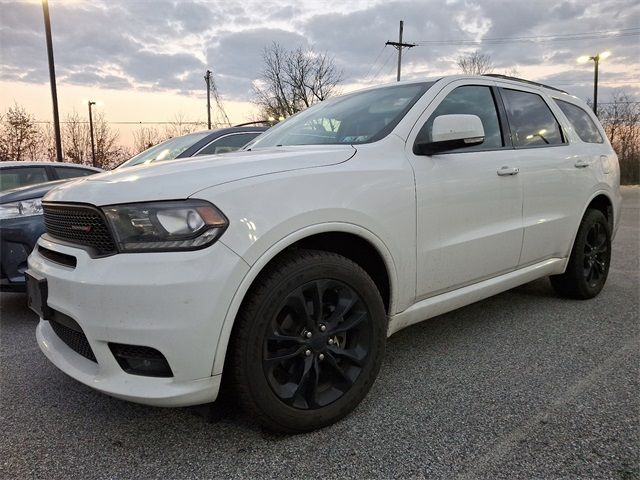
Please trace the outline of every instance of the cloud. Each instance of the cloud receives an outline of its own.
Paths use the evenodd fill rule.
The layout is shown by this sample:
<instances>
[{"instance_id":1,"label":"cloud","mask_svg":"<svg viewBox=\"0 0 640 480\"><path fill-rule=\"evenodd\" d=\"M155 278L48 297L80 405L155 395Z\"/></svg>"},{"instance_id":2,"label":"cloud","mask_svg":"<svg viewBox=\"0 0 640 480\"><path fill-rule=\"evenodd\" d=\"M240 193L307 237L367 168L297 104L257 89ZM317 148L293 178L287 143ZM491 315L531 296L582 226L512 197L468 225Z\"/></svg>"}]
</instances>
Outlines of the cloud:
<instances>
[{"instance_id":1,"label":"cloud","mask_svg":"<svg viewBox=\"0 0 640 480\"><path fill-rule=\"evenodd\" d=\"M404 40L421 44L403 53L404 78L439 75L457 70L455 60L462 53L477 49L490 55L498 72L517 66L535 80L547 79L564 83L574 82L578 92L585 92L590 69L575 66L575 58L582 54L611 49L615 54L607 61L610 66L624 66L624 73L603 83L603 92L615 85L637 89L640 74L638 36L556 40L558 35L637 28L640 6L635 0L603 0L590 4L580 1L447 0L355 1L333 0L318 1L230 0L225 2L198 0L95 0L91 2L51 2L50 6L57 72L60 82L117 89L165 90L190 94L203 93L205 69L211 68L222 96L230 100L251 100L251 82L260 76L263 48L275 41L288 48L312 46L334 57L348 84L376 83L393 80L395 73L395 49L383 46L386 40L397 40L398 19L405 19ZM44 83L49 79L40 2L10 2L1 2L0 31L0 79ZM538 36L528 42L515 41L476 45L430 44L426 42ZM547 36L557 36L553 42Z\"/></svg>"}]
</instances>

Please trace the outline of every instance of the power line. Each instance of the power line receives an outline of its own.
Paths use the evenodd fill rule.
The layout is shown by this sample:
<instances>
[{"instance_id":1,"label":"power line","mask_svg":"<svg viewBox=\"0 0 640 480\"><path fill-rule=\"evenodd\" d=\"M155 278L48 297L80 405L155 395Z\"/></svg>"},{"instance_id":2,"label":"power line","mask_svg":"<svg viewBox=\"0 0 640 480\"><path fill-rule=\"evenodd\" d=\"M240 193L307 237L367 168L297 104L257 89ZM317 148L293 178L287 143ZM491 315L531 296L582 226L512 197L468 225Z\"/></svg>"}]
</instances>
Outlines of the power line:
<instances>
[{"instance_id":1,"label":"power line","mask_svg":"<svg viewBox=\"0 0 640 480\"><path fill-rule=\"evenodd\" d=\"M393 56L393 52L394 51L390 50L385 62L384 62L378 70L374 77L369 81L369 84L374 83L372 82L376 81L382 70L386 67L389 62L389 61Z\"/></svg>"},{"instance_id":2,"label":"power line","mask_svg":"<svg viewBox=\"0 0 640 480\"><path fill-rule=\"evenodd\" d=\"M593 32L576 34L539 35L533 36L505 37L494 37L484 38L480 40L459 39L449 40L423 40L415 43L421 46L434 45L456 45L461 46L468 45L491 44L499 44L523 42L530 43L536 42L540 43L551 42L575 41L605 38L619 38L640 36L640 28L633 29L627 29L612 31Z\"/></svg>"},{"instance_id":3,"label":"power line","mask_svg":"<svg viewBox=\"0 0 640 480\"><path fill-rule=\"evenodd\" d=\"M374 67L382 54L387 45L385 44L380 50L377 55L374 61L370 66L369 69L364 77L366 83L366 80L372 72Z\"/></svg>"}]
</instances>

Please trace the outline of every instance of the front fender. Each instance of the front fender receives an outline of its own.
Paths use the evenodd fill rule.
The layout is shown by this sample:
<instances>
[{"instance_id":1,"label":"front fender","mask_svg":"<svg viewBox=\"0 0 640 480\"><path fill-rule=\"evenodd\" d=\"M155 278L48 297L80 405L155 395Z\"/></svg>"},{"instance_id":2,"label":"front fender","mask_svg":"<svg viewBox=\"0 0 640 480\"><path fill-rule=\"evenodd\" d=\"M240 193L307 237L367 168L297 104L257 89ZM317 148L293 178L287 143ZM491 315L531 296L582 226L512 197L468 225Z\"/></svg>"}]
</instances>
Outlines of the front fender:
<instances>
[{"instance_id":1,"label":"front fender","mask_svg":"<svg viewBox=\"0 0 640 480\"><path fill-rule=\"evenodd\" d=\"M297 230L282 238L276 242L253 263L238 287L227 311L217 345L212 375L217 375L222 373L232 330L240 307L246 295L254 281L267 264L280 253L293 244L303 239L319 233L336 232L348 233L356 235L371 243L381 255L384 260L389 277L391 296L390 312L393 312L397 299L398 274L394 260L389 250L382 240L365 228L354 224L338 222L327 223L311 225Z\"/></svg>"}]
</instances>

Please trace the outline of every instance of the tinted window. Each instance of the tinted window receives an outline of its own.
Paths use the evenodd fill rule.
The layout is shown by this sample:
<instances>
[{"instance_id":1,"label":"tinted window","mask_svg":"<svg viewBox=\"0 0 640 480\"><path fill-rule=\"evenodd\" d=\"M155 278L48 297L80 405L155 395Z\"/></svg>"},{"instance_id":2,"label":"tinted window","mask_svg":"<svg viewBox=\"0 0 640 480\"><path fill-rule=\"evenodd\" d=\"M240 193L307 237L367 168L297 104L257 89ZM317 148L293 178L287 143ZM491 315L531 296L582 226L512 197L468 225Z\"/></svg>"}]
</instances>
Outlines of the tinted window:
<instances>
[{"instance_id":1,"label":"tinted window","mask_svg":"<svg viewBox=\"0 0 640 480\"><path fill-rule=\"evenodd\" d=\"M273 127L251 143L250 149L290 145L347 144L357 144L374 142L388 135L421 96L431 87L434 83L418 83L383 87L367 90L325 100L293 116Z\"/></svg>"},{"instance_id":2,"label":"tinted window","mask_svg":"<svg viewBox=\"0 0 640 480\"><path fill-rule=\"evenodd\" d=\"M519 147L554 145L562 144L563 140L559 124L549 108L542 98L536 94L508 89L501 89L502 95L507 112L514 146Z\"/></svg>"},{"instance_id":3,"label":"tinted window","mask_svg":"<svg viewBox=\"0 0 640 480\"><path fill-rule=\"evenodd\" d=\"M45 167L16 167L14 168L4 168L0 169L0 191L47 182L48 180Z\"/></svg>"},{"instance_id":4,"label":"tinted window","mask_svg":"<svg viewBox=\"0 0 640 480\"><path fill-rule=\"evenodd\" d=\"M599 131L594 123L588 113L581 108L573 104L555 99L556 103L565 115L575 130L580 139L585 142L592 143L602 143L603 139Z\"/></svg>"},{"instance_id":5,"label":"tinted window","mask_svg":"<svg viewBox=\"0 0 640 480\"><path fill-rule=\"evenodd\" d=\"M172 160L200 140L211 134L210 130L186 135L167 140L140 153L123 163L117 168L128 167L136 165L147 164L162 161Z\"/></svg>"},{"instance_id":6,"label":"tinted window","mask_svg":"<svg viewBox=\"0 0 640 480\"><path fill-rule=\"evenodd\" d=\"M196 154L197 155L217 154L229 152L237 150L249 142L262 132L250 132L248 133L241 133L225 135L211 142Z\"/></svg>"},{"instance_id":7,"label":"tinted window","mask_svg":"<svg viewBox=\"0 0 640 480\"><path fill-rule=\"evenodd\" d=\"M97 173L97 172L91 170L78 168L68 167L55 167L57 174L60 179L67 179L85 176Z\"/></svg>"},{"instance_id":8,"label":"tinted window","mask_svg":"<svg viewBox=\"0 0 640 480\"><path fill-rule=\"evenodd\" d=\"M499 148L503 146L503 141L494 99L490 87L482 86L461 86L450 92L431 115L419 132L415 143L427 143L431 141L433 123L436 117L449 114L459 114L476 115L481 119L485 133L485 141L481 144L462 148L455 151L463 151L492 148Z\"/></svg>"}]
</instances>

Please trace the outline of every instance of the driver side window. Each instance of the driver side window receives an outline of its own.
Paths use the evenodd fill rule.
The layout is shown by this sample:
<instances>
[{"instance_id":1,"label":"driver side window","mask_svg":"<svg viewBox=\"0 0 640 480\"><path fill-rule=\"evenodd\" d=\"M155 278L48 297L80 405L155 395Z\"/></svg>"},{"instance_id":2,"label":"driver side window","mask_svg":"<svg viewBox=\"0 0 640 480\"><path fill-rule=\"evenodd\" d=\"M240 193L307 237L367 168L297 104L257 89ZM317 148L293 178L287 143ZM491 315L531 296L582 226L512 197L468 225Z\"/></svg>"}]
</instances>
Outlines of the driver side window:
<instances>
[{"instance_id":1,"label":"driver side window","mask_svg":"<svg viewBox=\"0 0 640 480\"><path fill-rule=\"evenodd\" d=\"M417 136L416 143L428 143L432 140L431 136L434 119L441 115L458 114L477 115L482 122L485 134L484 142L477 145L456 149L455 152L489 149L493 148L497 149L503 147L504 145L494 98L490 87L486 86L469 85L456 88L445 97L422 127Z\"/></svg>"}]
</instances>

